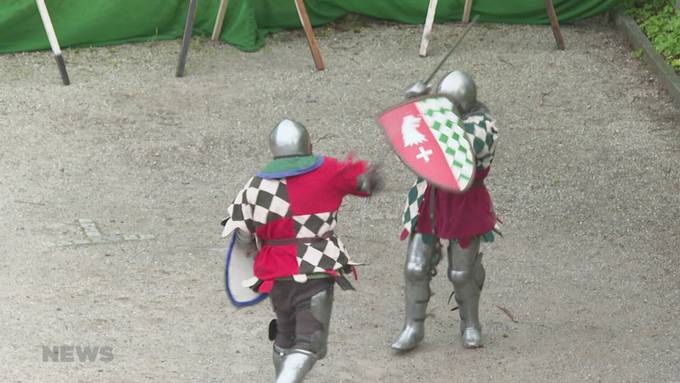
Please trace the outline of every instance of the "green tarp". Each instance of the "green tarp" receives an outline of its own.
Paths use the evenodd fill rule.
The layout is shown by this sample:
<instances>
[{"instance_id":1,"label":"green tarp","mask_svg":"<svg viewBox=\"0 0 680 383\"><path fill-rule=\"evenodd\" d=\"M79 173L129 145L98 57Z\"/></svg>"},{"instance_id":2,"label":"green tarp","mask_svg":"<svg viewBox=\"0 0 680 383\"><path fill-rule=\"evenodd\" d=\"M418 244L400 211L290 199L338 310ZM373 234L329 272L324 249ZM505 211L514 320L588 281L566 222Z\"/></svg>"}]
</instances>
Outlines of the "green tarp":
<instances>
[{"instance_id":1,"label":"green tarp","mask_svg":"<svg viewBox=\"0 0 680 383\"><path fill-rule=\"evenodd\" d=\"M181 36L188 6L188 0L46 0L61 47L116 44L120 43L164 39L175 39ZM292 0L229 0L226 19L221 36L222 40L246 51L256 50L264 45L266 35L273 31L301 26ZM349 13L355 13L377 18L413 24L423 24L429 0L305 0L313 24L317 26L327 23ZM0 53L45 49L49 47L34 0L0 0ZM536 24L548 22L543 0L474 0L473 14L479 14L481 22L495 22ZM555 0L555 5L560 21L567 22L600 14L615 5L620 0ZM199 0L194 27L194 34L211 35L220 0ZM465 0L440 0L437 12L437 22L460 20Z\"/></svg>"}]
</instances>

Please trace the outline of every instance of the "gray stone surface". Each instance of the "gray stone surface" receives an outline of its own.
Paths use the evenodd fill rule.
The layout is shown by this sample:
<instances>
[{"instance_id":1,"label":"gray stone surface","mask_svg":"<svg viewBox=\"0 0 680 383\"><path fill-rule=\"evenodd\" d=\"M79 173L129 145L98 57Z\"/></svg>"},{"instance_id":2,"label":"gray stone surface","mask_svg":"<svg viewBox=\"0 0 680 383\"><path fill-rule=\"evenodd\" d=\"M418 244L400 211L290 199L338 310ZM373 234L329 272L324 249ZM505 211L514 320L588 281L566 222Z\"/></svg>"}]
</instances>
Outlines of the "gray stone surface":
<instances>
[{"instance_id":1,"label":"gray stone surface","mask_svg":"<svg viewBox=\"0 0 680 383\"><path fill-rule=\"evenodd\" d=\"M252 173L267 160L265 134L285 115L302 121L311 129L318 152L341 156L353 151L366 158L379 160L388 149L374 120L380 110L400 101L400 92L417 78L426 76L461 30L456 24L436 25L428 59L417 57L420 27L371 24L356 33L325 28L316 31L328 70L317 74L300 31L276 34L262 51L250 54L202 40L193 43L185 79L174 78L179 41L64 51L73 85L63 87L48 52L0 56L0 175L0 324L0 382L272 382L267 325L272 316L268 303L238 311L230 306L223 290L222 269L225 243L219 239L219 222L228 202ZM395 356L388 347L401 328L403 243L397 241L403 196L414 176L390 154L386 155L387 190L369 201L348 199L341 214L339 232L357 260L369 263L361 269L357 292L337 293L329 354L312 372L309 382L548 382L680 382L680 274L678 218L680 214L680 114L641 63L633 60L623 38L609 25L596 20L562 28L569 50L556 51L549 27L492 25L476 26L447 66L476 74L481 97L497 115L501 140L489 184L504 225L505 238L484 249L488 276L481 308L486 346L476 351L462 350L448 297L451 290L442 273L435 281L426 339L417 352ZM43 346L112 346L113 362L43 362ZM146 233L156 239L66 247L53 247L56 242L84 238L77 219L91 218L103 233ZM515 323L497 305L511 311Z\"/></svg>"}]
</instances>

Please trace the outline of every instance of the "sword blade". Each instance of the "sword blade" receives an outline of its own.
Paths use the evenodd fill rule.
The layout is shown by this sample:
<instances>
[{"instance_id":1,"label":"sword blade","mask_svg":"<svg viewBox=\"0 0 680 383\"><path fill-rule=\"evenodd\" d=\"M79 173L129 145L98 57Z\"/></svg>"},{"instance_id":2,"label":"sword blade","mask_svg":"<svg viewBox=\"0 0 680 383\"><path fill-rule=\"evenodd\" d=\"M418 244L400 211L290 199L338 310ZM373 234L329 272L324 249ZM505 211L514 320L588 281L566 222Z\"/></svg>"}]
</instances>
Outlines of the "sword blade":
<instances>
[{"instance_id":1,"label":"sword blade","mask_svg":"<svg viewBox=\"0 0 680 383\"><path fill-rule=\"evenodd\" d=\"M429 84L437 73L455 50L462 42L464 38L470 30L471 28L476 22L479 16L480 15L475 15L471 22L467 25L463 31L462 35L461 35L456 43L449 51L435 68L434 70L424 83Z\"/></svg>"}]
</instances>

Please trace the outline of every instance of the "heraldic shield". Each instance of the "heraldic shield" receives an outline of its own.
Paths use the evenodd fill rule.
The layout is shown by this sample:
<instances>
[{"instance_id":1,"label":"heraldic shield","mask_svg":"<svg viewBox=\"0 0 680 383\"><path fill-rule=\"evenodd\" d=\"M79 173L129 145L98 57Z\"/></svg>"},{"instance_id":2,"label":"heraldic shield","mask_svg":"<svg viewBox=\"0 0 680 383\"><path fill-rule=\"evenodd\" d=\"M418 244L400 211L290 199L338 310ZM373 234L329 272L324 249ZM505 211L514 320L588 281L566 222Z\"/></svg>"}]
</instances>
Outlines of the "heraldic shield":
<instances>
[{"instance_id":1,"label":"heraldic shield","mask_svg":"<svg viewBox=\"0 0 680 383\"><path fill-rule=\"evenodd\" d=\"M248 287L248 282L254 279L253 273L254 257L246 254L241 247L236 245L236 230L230 235L229 245L227 249L225 267L225 284L226 292L232 304L237 307L244 307L254 305L266 298L267 294L261 294Z\"/></svg>"},{"instance_id":2,"label":"heraldic shield","mask_svg":"<svg viewBox=\"0 0 680 383\"><path fill-rule=\"evenodd\" d=\"M475 156L470 143L462 126L462 121L454 112L454 105L447 97L435 95L417 99L401 104L382 113L379 120L394 150L403 162L414 172L439 188L460 193L467 191L474 181L475 169Z\"/></svg>"}]
</instances>

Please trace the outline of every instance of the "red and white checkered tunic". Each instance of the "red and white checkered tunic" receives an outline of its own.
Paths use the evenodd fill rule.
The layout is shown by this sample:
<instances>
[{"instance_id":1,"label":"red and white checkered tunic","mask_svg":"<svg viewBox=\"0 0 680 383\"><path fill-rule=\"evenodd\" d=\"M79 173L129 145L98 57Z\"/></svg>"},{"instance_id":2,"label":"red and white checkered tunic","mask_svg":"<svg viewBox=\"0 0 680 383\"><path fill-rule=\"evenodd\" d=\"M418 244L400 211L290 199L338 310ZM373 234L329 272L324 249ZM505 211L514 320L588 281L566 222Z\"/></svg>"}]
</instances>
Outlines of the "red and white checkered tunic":
<instances>
[{"instance_id":1,"label":"red and white checkered tunic","mask_svg":"<svg viewBox=\"0 0 680 383\"><path fill-rule=\"evenodd\" d=\"M270 291L276 278L290 277L303 282L308 274L317 273L335 274L338 270L352 263L342 242L332 234L337 222L337 213L343 198L349 194L368 197L368 194L357 191L357 178L367 170L366 162L341 161L325 156L322 166L308 173L280 179L265 179L257 176L250 179L228 208L228 220L225 225L224 233L228 234L237 229L255 234L264 244L255 259L254 275L263 282L258 291L265 293ZM319 238L313 241L303 241L270 245L266 241L288 240L295 239Z\"/></svg>"}]
</instances>

